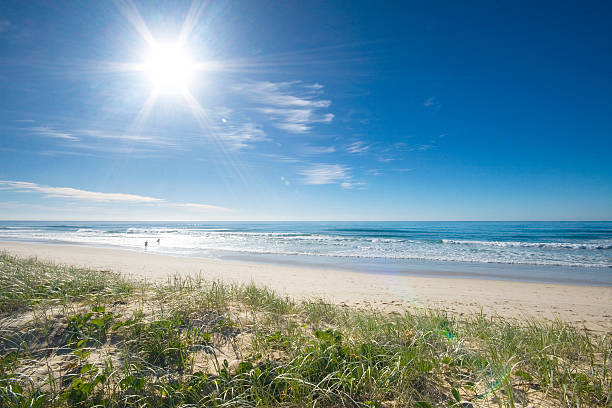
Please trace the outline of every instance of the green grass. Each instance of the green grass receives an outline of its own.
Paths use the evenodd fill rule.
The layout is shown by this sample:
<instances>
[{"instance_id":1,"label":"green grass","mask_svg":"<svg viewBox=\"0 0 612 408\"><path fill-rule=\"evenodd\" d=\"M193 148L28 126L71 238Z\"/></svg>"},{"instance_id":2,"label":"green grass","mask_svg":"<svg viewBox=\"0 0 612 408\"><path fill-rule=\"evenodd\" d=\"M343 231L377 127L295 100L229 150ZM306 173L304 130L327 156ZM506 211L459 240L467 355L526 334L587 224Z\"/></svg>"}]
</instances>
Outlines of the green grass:
<instances>
[{"instance_id":1,"label":"green grass","mask_svg":"<svg viewBox=\"0 0 612 408\"><path fill-rule=\"evenodd\" d=\"M440 310L406 310L402 315L338 307L319 299L299 302L253 284L232 286L218 281L208 282L200 277L172 277L164 284L155 285L129 281L113 273L62 266L0 254L0 407L241 407L245 406L272 407L434 407L522 407L527 406L612 407L612 341L602 333L595 335L562 322L518 321L476 314L459 318Z\"/></svg>"},{"instance_id":2,"label":"green grass","mask_svg":"<svg viewBox=\"0 0 612 408\"><path fill-rule=\"evenodd\" d=\"M39 303L61 302L68 303L81 300L87 297L106 298L119 298L131 294L135 287L134 283L128 281L115 273L98 271L64 265L58 265L33 259L20 259L3 253L0 258L1 269L0 280L0 316L20 311Z\"/></svg>"}]
</instances>

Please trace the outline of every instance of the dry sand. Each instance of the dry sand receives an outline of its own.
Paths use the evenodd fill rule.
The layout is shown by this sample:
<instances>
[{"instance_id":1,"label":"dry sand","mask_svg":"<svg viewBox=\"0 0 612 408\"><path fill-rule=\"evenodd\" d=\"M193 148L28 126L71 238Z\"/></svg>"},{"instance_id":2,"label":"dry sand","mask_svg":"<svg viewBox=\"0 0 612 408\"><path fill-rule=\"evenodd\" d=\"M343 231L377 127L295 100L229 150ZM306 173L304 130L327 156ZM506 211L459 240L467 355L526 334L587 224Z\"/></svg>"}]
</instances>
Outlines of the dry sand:
<instances>
[{"instance_id":1,"label":"dry sand","mask_svg":"<svg viewBox=\"0 0 612 408\"><path fill-rule=\"evenodd\" d=\"M283 294L297 298L323 298L335 303L361 307L372 307L387 311L399 311L406 307L432 306L460 314L480 310L489 315L517 318L527 318L560 319L595 331L612 332L612 287L516 282L498 280L430 278L391 274L371 274L341 270L319 269L307 267L272 265L234 261L168 256L135 251L64 245L48 245L0 242L0 249L16 255L99 269L111 270L149 280L166 280L169 275L201 275L206 279L221 279L226 282L248 283L253 282L270 287Z\"/></svg>"}]
</instances>

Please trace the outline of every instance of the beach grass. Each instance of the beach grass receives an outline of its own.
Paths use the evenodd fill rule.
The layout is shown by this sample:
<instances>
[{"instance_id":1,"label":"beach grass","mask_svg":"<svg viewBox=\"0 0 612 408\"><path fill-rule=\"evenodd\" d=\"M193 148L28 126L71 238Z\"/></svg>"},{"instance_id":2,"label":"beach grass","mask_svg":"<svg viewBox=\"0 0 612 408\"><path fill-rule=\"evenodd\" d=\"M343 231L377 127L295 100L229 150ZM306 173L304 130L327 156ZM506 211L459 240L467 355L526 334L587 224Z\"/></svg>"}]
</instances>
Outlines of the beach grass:
<instances>
[{"instance_id":1,"label":"beach grass","mask_svg":"<svg viewBox=\"0 0 612 408\"><path fill-rule=\"evenodd\" d=\"M443 310L413 309L398 313L343 307L321 299L295 300L253 283L241 285L206 280L199 276L171 277L164 284L134 281L111 272L85 269L0 254L0 406L5 407L326 407L612 407L612 342L607 334L590 332L560 321L516 320L478 314L457 316Z\"/></svg>"}]
</instances>

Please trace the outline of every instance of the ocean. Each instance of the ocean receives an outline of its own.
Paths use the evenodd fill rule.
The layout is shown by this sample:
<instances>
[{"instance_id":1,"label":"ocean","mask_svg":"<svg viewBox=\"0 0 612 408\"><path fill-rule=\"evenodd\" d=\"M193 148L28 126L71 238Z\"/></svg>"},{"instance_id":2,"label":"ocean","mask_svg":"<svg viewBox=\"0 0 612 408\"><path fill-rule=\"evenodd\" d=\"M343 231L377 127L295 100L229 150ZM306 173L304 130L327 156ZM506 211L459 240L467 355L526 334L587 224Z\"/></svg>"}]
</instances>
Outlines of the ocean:
<instances>
[{"instance_id":1,"label":"ocean","mask_svg":"<svg viewBox=\"0 0 612 408\"><path fill-rule=\"evenodd\" d=\"M612 222L152 222L140 223L118 222L74 222L0 221L0 241L70 244L117 248L170 255L242 260L258 262L350 269L366 273L402 273L421 276L434 276L603 285L612 285Z\"/></svg>"}]
</instances>

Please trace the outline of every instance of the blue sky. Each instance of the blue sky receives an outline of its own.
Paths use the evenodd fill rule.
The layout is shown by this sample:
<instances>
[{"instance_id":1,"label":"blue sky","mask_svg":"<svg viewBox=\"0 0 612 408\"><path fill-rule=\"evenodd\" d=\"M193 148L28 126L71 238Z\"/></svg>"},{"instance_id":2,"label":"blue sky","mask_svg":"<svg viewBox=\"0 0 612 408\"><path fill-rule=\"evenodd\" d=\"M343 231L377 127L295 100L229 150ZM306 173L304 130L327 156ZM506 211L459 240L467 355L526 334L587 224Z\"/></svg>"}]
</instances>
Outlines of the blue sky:
<instances>
[{"instance_id":1,"label":"blue sky","mask_svg":"<svg viewBox=\"0 0 612 408\"><path fill-rule=\"evenodd\" d=\"M0 14L0 219L201 220L612 220L612 24L612 6L607 2L374 2L358 1L110 2L4 2ZM167 82L160 82L155 64L169 64ZM181 50L179 54L154 54L163 46ZM184 59L189 69L176 71ZM153 54L164 61L151 63Z\"/></svg>"}]
</instances>

